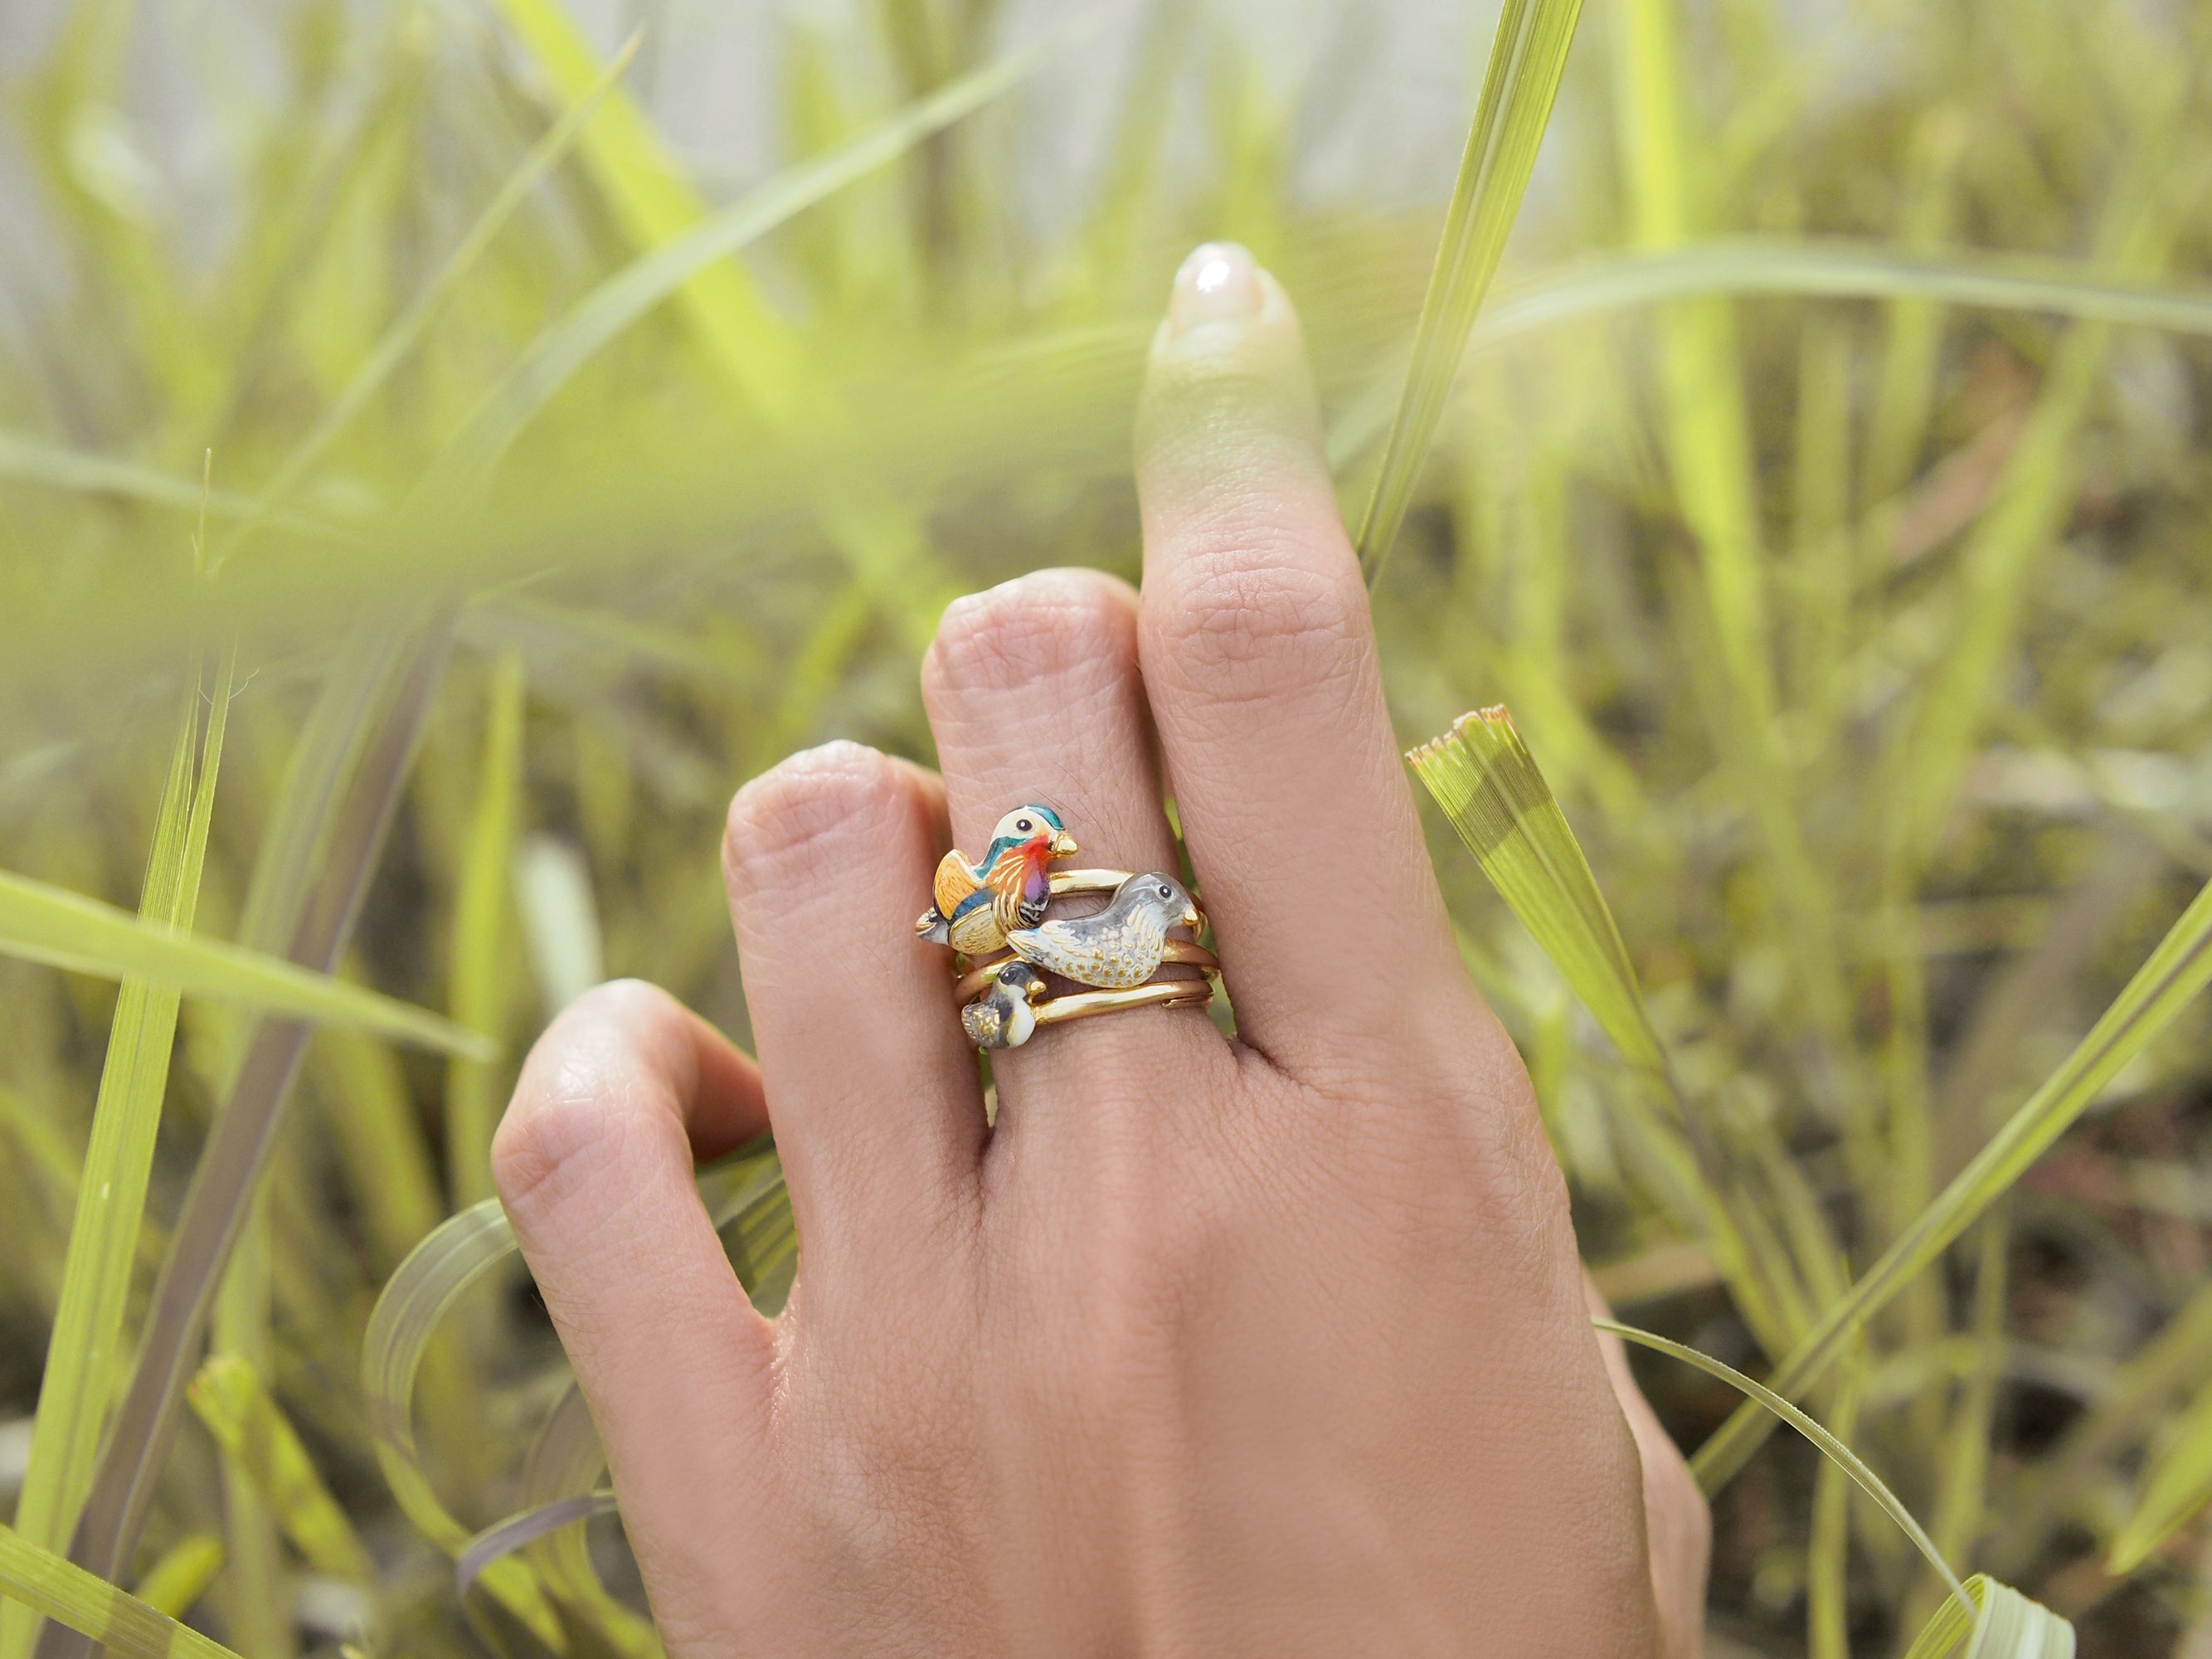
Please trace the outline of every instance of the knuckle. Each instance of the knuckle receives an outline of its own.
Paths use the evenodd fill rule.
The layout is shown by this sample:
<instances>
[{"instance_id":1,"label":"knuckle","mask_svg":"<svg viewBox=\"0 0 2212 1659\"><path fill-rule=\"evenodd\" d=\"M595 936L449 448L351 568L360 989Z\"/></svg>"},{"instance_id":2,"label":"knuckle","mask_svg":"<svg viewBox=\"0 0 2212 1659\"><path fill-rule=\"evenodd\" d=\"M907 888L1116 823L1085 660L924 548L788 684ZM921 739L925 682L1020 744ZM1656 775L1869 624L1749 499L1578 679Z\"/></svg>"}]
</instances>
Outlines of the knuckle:
<instances>
[{"instance_id":1,"label":"knuckle","mask_svg":"<svg viewBox=\"0 0 2212 1659\"><path fill-rule=\"evenodd\" d=\"M1036 572L953 602L942 618L925 665L925 686L932 694L1015 690L1100 659L1134 659L1133 608L1125 585L1099 572L1067 569Z\"/></svg>"},{"instance_id":2,"label":"knuckle","mask_svg":"<svg viewBox=\"0 0 2212 1659\"><path fill-rule=\"evenodd\" d=\"M680 1006L664 991L641 981L616 981L587 991L561 1014L530 1052L512 1101L495 1132L490 1153L495 1185L508 1210L537 1214L556 1206L589 1170L602 1169L627 1154L643 1123L635 1084L642 1073L644 1052L674 1048L682 1042Z\"/></svg>"},{"instance_id":3,"label":"knuckle","mask_svg":"<svg viewBox=\"0 0 2212 1659\"><path fill-rule=\"evenodd\" d=\"M1241 701L1304 695L1336 698L1369 670L1372 645L1356 571L1320 569L1296 543L1299 533L1287 526L1263 521L1232 523L1200 535L1178 555L1155 616L1163 661L1154 670L1212 698Z\"/></svg>"},{"instance_id":4,"label":"knuckle","mask_svg":"<svg viewBox=\"0 0 2212 1659\"><path fill-rule=\"evenodd\" d=\"M582 1167L609 1131L605 1118L595 1103L569 1095L535 1097L519 1094L495 1134L491 1158L495 1184L503 1204L510 1212L537 1213L550 1208L570 1183L564 1173Z\"/></svg>"},{"instance_id":5,"label":"knuckle","mask_svg":"<svg viewBox=\"0 0 2212 1659\"><path fill-rule=\"evenodd\" d=\"M874 838L910 802L911 782L889 757L861 744L839 740L789 757L738 789L727 812L724 844L724 866L733 883L750 887L787 878L831 858L833 845L848 837Z\"/></svg>"}]
</instances>

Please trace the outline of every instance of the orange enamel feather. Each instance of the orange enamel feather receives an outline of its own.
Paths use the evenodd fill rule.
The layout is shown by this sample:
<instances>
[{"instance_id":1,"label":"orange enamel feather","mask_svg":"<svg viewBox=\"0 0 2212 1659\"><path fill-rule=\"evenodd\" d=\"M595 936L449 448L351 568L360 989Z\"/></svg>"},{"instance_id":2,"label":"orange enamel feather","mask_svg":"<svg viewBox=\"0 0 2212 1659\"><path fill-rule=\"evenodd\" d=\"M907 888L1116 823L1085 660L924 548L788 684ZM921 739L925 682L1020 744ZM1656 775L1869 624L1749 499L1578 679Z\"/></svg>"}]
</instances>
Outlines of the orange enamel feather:
<instances>
[{"instance_id":1,"label":"orange enamel feather","mask_svg":"<svg viewBox=\"0 0 2212 1659\"><path fill-rule=\"evenodd\" d=\"M933 880L933 898L939 915L950 918L962 902L976 890L980 884L957 849L946 853L938 866Z\"/></svg>"},{"instance_id":2,"label":"orange enamel feather","mask_svg":"<svg viewBox=\"0 0 2212 1659\"><path fill-rule=\"evenodd\" d=\"M986 878L994 891L993 908L994 918L1001 933L1024 925L1020 908L1032 860L1020 856L1003 857Z\"/></svg>"}]
</instances>

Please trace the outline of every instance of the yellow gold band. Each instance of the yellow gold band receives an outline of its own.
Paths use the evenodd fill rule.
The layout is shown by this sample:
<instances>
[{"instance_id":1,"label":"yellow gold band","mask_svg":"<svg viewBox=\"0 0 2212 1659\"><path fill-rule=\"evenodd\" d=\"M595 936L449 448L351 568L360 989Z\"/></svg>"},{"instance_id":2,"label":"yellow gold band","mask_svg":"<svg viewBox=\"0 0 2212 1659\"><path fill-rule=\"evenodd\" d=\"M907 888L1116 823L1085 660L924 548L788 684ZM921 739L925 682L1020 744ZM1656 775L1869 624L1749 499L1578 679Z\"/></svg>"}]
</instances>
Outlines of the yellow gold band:
<instances>
[{"instance_id":1,"label":"yellow gold band","mask_svg":"<svg viewBox=\"0 0 2212 1659\"><path fill-rule=\"evenodd\" d=\"M1039 1026L1144 1007L1177 1008L1203 1008L1211 1005L1217 977L1211 969L1205 977L1194 980L1156 981L1134 988L1082 992L1046 999L1033 1006L1033 1017Z\"/></svg>"},{"instance_id":2,"label":"yellow gold band","mask_svg":"<svg viewBox=\"0 0 2212 1659\"><path fill-rule=\"evenodd\" d=\"M1218 975L1220 963L1213 953L1195 943L1170 938L1164 944L1162 961L1198 967L1209 975ZM971 969L955 982L955 1001L965 1005L990 985L998 969L1015 957L1010 953L995 957ZM1194 987L1201 981L1183 980L1152 982L1129 989L1135 991L1152 990L1162 985ZM1044 1019L1043 1008L1050 1003L1038 1004L1038 1018ZM1069 998L1057 998L1051 1001L1066 1001ZM1121 995L1126 992L1115 992L1109 994ZM1078 1016L1060 1015L1063 1019Z\"/></svg>"}]
</instances>

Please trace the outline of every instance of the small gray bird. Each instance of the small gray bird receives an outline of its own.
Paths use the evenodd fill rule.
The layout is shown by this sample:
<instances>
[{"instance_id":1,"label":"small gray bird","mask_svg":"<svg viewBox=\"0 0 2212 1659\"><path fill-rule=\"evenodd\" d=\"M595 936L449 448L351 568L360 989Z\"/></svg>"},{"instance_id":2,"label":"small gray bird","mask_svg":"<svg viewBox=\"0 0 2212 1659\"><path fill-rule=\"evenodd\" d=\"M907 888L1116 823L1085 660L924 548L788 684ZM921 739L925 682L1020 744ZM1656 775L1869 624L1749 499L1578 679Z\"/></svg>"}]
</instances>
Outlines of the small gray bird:
<instances>
[{"instance_id":1,"label":"small gray bird","mask_svg":"<svg viewBox=\"0 0 2212 1659\"><path fill-rule=\"evenodd\" d=\"M1006 941L1020 957L1076 981L1103 988L1123 988L1139 985L1150 979L1161 965L1169 928L1179 924L1195 929L1200 925L1200 916L1188 893L1171 876L1152 872L1129 877L1118 886L1105 908L1093 915L1071 919L1047 921L1031 927L1008 930Z\"/></svg>"},{"instance_id":2,"label":"small gray bird","mask_svg":"<svg viewBox=\"0 0 2212 1659\"><path fill-rule=\"evenodd\" d=\"M963 1026L972 1042L985 1050L1021 1047L1035 1031L1036 1023L1030 1006L1046 989L1042 977L1026 963L1017 958L1000 964L987 990L960 1010Z\"/></svg>"}]
</instances>

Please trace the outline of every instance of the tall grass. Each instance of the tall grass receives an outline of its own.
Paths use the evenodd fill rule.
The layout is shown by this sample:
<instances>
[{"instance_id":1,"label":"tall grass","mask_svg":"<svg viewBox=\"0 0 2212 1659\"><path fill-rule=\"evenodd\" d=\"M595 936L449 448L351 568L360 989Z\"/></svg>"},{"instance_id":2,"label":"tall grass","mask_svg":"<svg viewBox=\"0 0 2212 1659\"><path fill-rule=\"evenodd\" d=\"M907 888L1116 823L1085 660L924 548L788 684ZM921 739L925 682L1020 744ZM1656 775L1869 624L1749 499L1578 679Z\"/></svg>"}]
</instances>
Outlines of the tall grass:
<instances>
[{"instance_id":1,"label":"tall grass","mask_svg":"<svg viewBox=\"0 0 2212 1659\"><path fill-rule=\"evenodd\" d=\"M2212 606L2206 588L2209 102L2200 10L2097 0L1597 1L1469 8L1111 6L1048 16L973 0L747 10L746 149L716 155L678 96L714 9L645 7L604 37L559 0L167 7L58 0L51 21L0 17L0 1655L179 1652L655 1651L621 1554L589 1420L509 1262L484 1151L519 1056L557 1000L603 972L644 974L746 1035L712 848L729 791L799 744L849 734L927 760L915 664L948 594L1049 562L1138 568L1127 435L1144 350L1174 265L1201 238L1239 235L1284 276L1307 319L1348 519L1363 523L1390 696L1409 744L1501 701L1514 714L1470 724L1437 860L1469 961L1528 1055L1597 1279L1644 1339L1638 1370L1716 1494L1715 1651L1934 1656L1972 1628L2008 1653L2070 1618L2085 1656L2212 1653L2212 1185L2203 885L2212 874ZM776 1305L793 1255L773 1155L758 1148L702 1179L756 1299ZM1852 1455L1832 1464L1737 1392L1753 1380Z\"/></svg>"}]
</instances>

